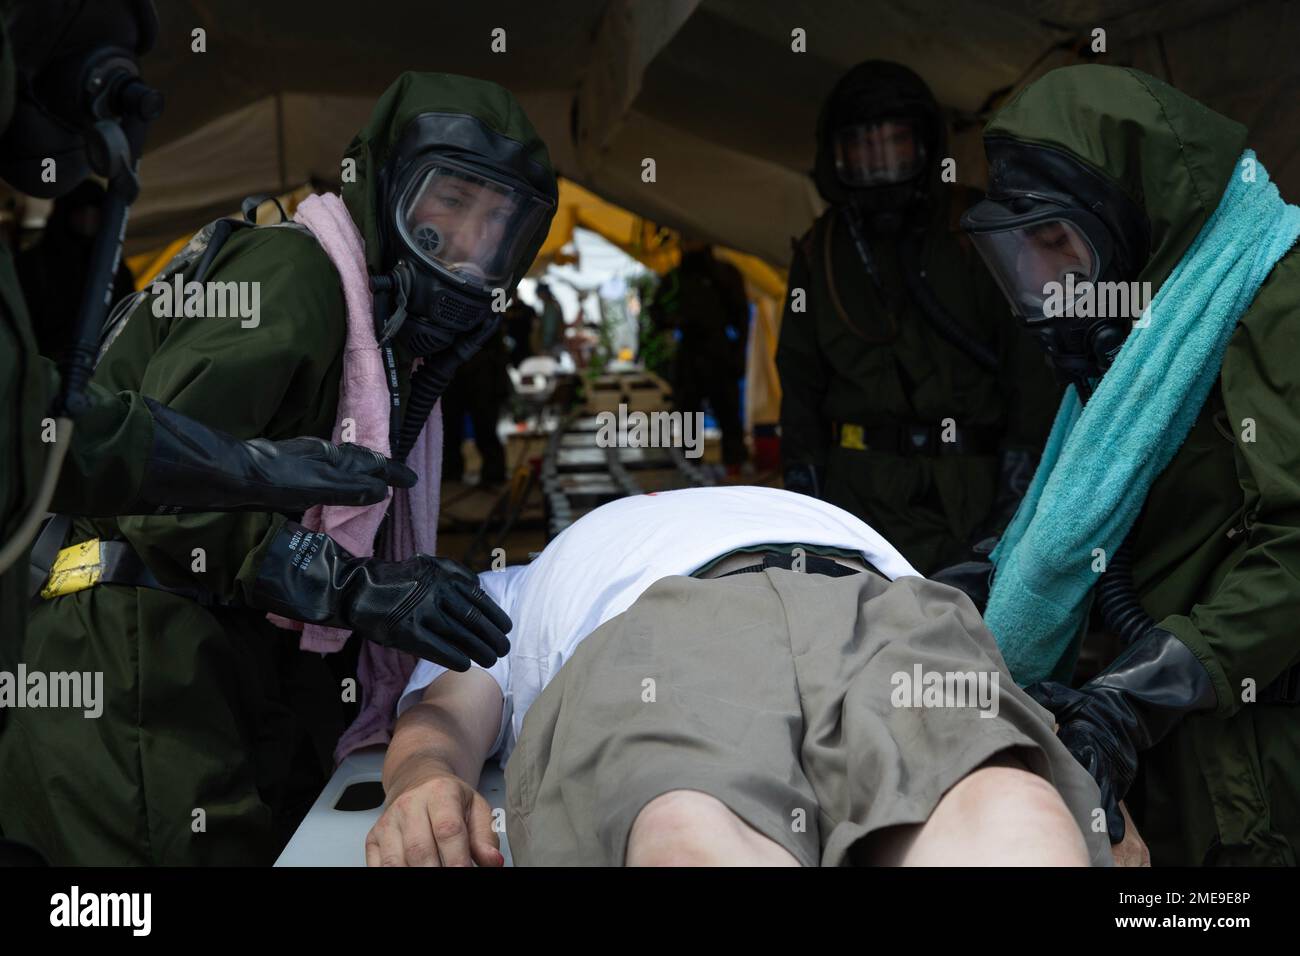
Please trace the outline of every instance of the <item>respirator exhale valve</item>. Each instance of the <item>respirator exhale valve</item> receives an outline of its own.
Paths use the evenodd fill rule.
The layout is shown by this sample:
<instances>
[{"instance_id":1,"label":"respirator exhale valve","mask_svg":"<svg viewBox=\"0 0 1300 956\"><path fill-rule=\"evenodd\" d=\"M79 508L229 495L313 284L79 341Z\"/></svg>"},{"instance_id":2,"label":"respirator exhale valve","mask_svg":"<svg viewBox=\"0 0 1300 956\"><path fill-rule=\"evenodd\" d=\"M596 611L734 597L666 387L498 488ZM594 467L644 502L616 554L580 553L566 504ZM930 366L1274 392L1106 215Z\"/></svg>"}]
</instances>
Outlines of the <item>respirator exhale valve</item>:
<instances>
[{"instance_id":1,"label":"respirator exhale valve","mask_svg":"<svg viewBox=\"0 0 1300 956\"><path fill-rule=\"evenodd\" d=\"M442 247L443 242L441 234L433 225L425 224L418 227L415 231L413 237L416 247L427 256L436 256Z\"/></svg>"}]
</instances>

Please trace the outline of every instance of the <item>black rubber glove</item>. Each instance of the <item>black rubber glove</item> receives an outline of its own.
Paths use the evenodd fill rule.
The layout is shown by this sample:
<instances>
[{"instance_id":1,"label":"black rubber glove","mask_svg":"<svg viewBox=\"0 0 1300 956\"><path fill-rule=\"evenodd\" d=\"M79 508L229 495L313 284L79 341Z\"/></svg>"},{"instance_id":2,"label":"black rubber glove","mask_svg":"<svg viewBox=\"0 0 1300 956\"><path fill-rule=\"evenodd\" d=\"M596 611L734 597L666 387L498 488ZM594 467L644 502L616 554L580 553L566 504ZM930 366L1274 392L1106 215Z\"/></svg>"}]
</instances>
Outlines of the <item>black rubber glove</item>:
<instances>
[{"instance_id":1,"label":"black rubber glove","mask_svg":"<svg viewBox=\"0 0 1300 956\"><path fill-rule=\"evenodd\" d=\"M1169 631L1156 627L1125 649L1108 668L1077 690L1055 682L1044 682L1025 688L1028 694L1057 717L1059 738L1098 783L1112 844L1123 840L1125 828L1119 805L1135 778L1139 753L1157 744L1189 713L1211 710L1217 706L1217 696L1209 673L1185 644Z\"/></svg>"},{"instance_id":2,"label":"black rubber glove","mask_svg":"<svg viewBox=\"0 0 1300 956\"><path fill-rule=\"evenodd\" d=\"M987 606L994 567L990 561L977 559L964 562L941 569L930 576L931 580L953 587L965 592L982 616Z\"/></svg>"},{"instance_id":3,"label":"black rubber glove","mask_svg":"<svg viewBox=\"0 0 1300 956\"><path fill-rule=\"evenodd\" d=\"M969 560L940 569L929 576L931 580L956 588L968 595L982 616L986 609L991 589L995 567L988 558L999 542L997 538L989 537L977 542L971 549L971 555Z\"/></svg>"},{"instance_id":4,"label":"black rubber glove","mask_svg":"<svg viewBox=\"0 0 1300 956\"><path fill-rule=\"evenodd\" d=\"M975 548L979 548L979 542L991 537L998 538L1003 534L1019 507L1020 503L1027 491L1039 462L1039 453L1026 449L1003 447L999 453L999 469L998 484L994 503L988 516L976 529L971 539Z\"/></svg>"},{"instance_id":5,"label":"black rubber glove","mask_svg":"<svg viewBox=\"0 0 1300 956\"><path fill-rule=\"evenodd\" d=\"M350 629L368 640L405 651L457 671L469 670L471 660L487 668L509 651L510 618L479 586L477 576L454 560L423 555L399 562L354 557L326 535L288 521L273 540L261 564L248 600L254 607L306 622Z\"/></svg>"},{"instance_id":6,"label":"black rubber glove","mask_svg":"<svg viewBox=\"0 0 1300 956\"><path fill-rule=\"evenodd\" d=\"M371 450L355 444L336 445L319 438L304 437L280 441L261 439L242 441L209 428L151 399L144 399L154 420L153 442L137 502L125 513L170 514L185 511L279 511L299 514L314 504L359 506L383 501L389 485L405 489L415 484L415 472Z\"/></svg>"},{"instance_id":7,"label":"black rubber glove","mask_svg":"<svg viewBox=\"0 0 1300 956\"><path fill-rule=\"evenodd\" d=\"M784 471L784 489L789 490L817 498L821 497L823 486L822 470L819 466L811 464L793 464L786 467Z\"/></svg>"}]
</instances>

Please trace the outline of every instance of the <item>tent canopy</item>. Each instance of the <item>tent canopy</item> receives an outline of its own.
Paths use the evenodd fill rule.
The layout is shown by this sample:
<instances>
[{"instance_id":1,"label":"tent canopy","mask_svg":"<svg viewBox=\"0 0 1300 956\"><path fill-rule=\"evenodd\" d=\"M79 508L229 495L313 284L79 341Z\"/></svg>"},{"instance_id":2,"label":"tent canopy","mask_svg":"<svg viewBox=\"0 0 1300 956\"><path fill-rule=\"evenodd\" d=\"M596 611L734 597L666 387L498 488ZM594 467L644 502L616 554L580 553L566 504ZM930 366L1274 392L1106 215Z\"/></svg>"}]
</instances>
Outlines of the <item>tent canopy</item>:
<instances>
[{"instance_id":1,"label":"tent canopy","mask_svg":"<svg viewBox=\"0 0 1300 956\"><path fill-rule=\"evenodd\" d=\"M785 266L792 238L804 231L821 206L810 180L814 121L821 101L843 71L865 58L903 61L927 79L949 114L959 180L979 186L985 174L978 136L983 118L1015 89L1055 66L1091 58L1095 30L1104 29L1106 49L1096 61L1144 68L1251 128L1253 144L1285 193L1300 195L1300 151L1293 116L1300 77L1300 9L1284 0L1164 0L1135 9L1130 0L1028 0L800 2L769 0L570 0L556 5L510 0L488 4L431 4L424 0L389 0L360 6L343 0L173 0L159 5L162 27L158 48L144 61L145 76L168 95L167 111L153 129L142 168L144 192L133 213L130 251L154 248L236 207L243 195L283 192L305 183L337 184L342 154L380 92L404 69L473 74L497 81L514 91L547 142L557 168L566 178L645 220L677 229ZM194 30L202 28L206 50L195 53ZM642 177L646 159L654 159L654 181ZM796 31L801 31L807 50L795 52Z\"/></svg>"}]
</instances>

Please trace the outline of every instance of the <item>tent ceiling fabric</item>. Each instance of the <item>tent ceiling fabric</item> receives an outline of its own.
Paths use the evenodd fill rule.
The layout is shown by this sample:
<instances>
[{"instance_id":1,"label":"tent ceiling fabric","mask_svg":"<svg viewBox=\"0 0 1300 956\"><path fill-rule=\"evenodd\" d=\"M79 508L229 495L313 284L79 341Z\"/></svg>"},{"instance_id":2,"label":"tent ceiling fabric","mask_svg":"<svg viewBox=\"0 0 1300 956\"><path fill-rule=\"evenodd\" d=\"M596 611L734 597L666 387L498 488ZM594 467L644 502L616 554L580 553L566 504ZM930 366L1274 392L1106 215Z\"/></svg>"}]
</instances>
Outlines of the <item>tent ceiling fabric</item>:
<instances>
[{"instance_id":1,"label":"tent ceiling fabric","mask_svg":"<svg viewBox=\"0 0 1300 956\"><path fill-rule=\"evenodd\" d=\"M819 103L845 68L874 56L902 61L926 78L952 118L959 179L979 185L984 176L976 112L994 95L1069 61L1096 26L1106 28L1108 49L1101 62L1131 64L1161 77L1251 128L1253 144L1286 194L1300 197L1300 143L1294 135L1295 92L1300 83L1300 8L1283 0L1172 0L1136 5L1129 0L930 0L783 2L779 0L569 0L554 7L524 0L450 6L410 0L370 4L378 14L362 20L350 1L167 0L160 47L143 62L147 79L168 94L167 110L153 131L142 167L144 192L133 216L130 247L137 251L233 210L247 193L283 191L311 178L335 183L342 153L379 93L404 69L468 73L498 81L515 92L547 143L559 172L638 215L786 265L792 237L802 233L821 206L808 178ZM190 52L190 30L206 29L207 53ZM791 52L791 30L805 29L808 53ZM506 53L491 52L492 29L506 30ZM656 159L656 181L642 182L643 159Z\"/></svg>"},{"instance_id":2,"label":"tent ceiling fabric","mask_svg":"<svg viewBox=\"0 0 1300 956\"><path fill-rule=\"evenodd\" d=\"M164 0L156 2L162 26L158 45L142 63L149 82L169 95L167 109L151 133L153 143L166 143L244 105L280 91L360 96L373 102L401 71L418 70L471 74L495 80L517 93L540 89L575 90L585 72L596 32L607 7L607 0L563 0L561 15L540 10L536 0L495 0L491 3L432 3L427 0L271 0ZM506 29L506 53L492 53L490 46L492 29ZM191 31L198 27L206 30L206 53L191 52Z\"/></svg>"},{"instance_id":3,"label":"tent ceiling fabric","mask_svg":"<svg viewBox=\"0 0 1300 956\"><path fill-rule=\"evenodd\" d=\"M159 147L147 149L141 163L142 194L133 208L126 250L132 254L160 245L219 216L232 214L244 196L260 193L279 194L311 181L336 186L340 179L341 161L348 143L368 117L374 103L374 97L287 93L265 96ZM562 92L539 92L517 96L551 148L552 159L563 168L577 165L566 147L569 97ZM541 120L555 121L551 127Z\"/></svg>"}]
</instances>

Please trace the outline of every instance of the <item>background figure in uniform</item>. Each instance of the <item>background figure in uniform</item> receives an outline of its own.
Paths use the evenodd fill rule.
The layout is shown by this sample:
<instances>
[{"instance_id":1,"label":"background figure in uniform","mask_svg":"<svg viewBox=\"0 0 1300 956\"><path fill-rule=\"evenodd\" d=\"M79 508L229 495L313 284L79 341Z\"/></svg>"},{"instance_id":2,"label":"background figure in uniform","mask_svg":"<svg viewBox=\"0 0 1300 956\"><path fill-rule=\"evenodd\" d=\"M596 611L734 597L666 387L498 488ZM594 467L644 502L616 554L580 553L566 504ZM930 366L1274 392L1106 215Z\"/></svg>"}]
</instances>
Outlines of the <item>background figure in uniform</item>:
<instances>
[{"instance_id":1,"label":"background figure in uniform","mask_svg":"<svg viewBox=\"0 0 1300 956\"><path fill-rule=\"evenodd\" d=\"M1013 322L998 289L958 229L957 216L975 199L970 190L941 181L946 126L931 91L915 73L898 64L871 60L848 71L829 97L818 120L815 183L830 206L795 246L776 361L782 388L781 430L785 486L842 506L880 530L923 574L966 559L973 544L1001 531L1025 491L1061 393L1032 342Z\"/></svg>"},{"instance_id":2,"label":"background figure in uniform","mask_svg":"<svg viewBox=\"0 0 1300 956\"><path fill-rule=\"evenodd\" d=\"M656 325L669 328L679 335L672 365L672 383L675 407L684 413L703 411L706 400L721 431L723 461L733 475L747 456L740 406L739 384L745 370L749 307L742 276L735 267L714 257L710 244L696 239L683 239L681 264L665 275L652 304Z\"/></svg>"},{"instance_id":3,"label":"background figure in uniform","mask_svg":"<svg viewBox=\"0 0 1300 956\"><path fill-rule=\"evenodd\" d=\"M444 422L443 480L461 482L465 465L463 451L465 414L470 417L475 445L482 460L479 486L500 485L506 478L505 450L497 434L501 406L510 396L510 383L507 369L508 357L503 333L498 331L485 342L480 351L468 359L453 378L442 398Z\"/></svg>"},{"instance_id":4,"label":"background figure in uniform","mask_svg":"<svg viewBox=\"0 0 1300 956\"><path fill-rule=\"evenodd\" d=\"M75 325L87 276L85 267L101 223L101 208L106 191L95 180L85 180L65 196L56 199L44 229L36 243L18 255L16 263L18 274L34 325L40 353L58 362L75 337ZM134 280L124 261L120 261L114 280L112 303L134 292Z\"/></svg>"},{"instance_id":5,"label":"background figure in uniform","mask_svg":"<svg viewBox=\"0 0 1300 956\"><path fill-rule=\"evenodd\" d=\"M538 327L538 338L534 350L534 354L551 354L555 348L563 343L564 333L563 312L548 285L540 282L537 287L537 294L542 304L542 310Z\"/></svg>"},{"instance_id":6,"label":"background figure in uniform","mask_svg":"<svg viewBox=\"0 0 1300 956\"><path fill-rule=\"evenodd\" d=\"M509 341L509 363L517 368L527 358L531 355L531 340L534 326L537 320L537 315L534 309L517 297L506 310L503 321L506 336Z\"/></svg>"}]
</instances>

